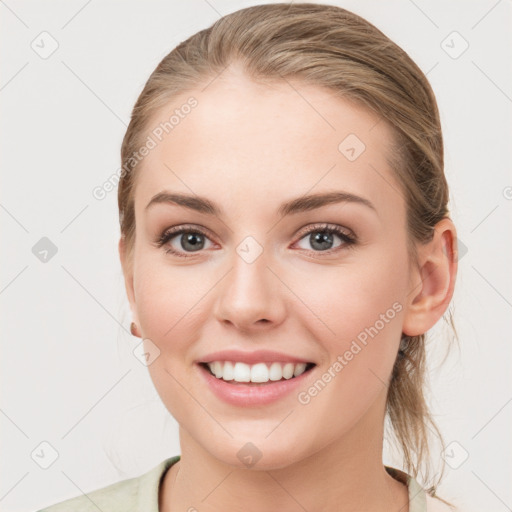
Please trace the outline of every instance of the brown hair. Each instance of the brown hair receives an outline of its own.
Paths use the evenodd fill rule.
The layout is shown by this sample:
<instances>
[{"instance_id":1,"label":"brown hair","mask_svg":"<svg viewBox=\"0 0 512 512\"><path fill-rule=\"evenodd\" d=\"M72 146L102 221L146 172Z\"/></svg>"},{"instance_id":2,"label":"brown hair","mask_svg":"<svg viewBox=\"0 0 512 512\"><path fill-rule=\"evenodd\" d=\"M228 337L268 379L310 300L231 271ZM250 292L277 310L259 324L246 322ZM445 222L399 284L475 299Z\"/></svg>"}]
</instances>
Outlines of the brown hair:
<instances>
[{"instance_id":1,"label":"brown hair","mask_svg":"<svg viewBox=\"0 0 512 512\"><path fill-rule=\"evenodd\" d=\"M166 55L151 75L137 100L121 148L122 172L118 192L121 234L125 241L127 260L131 260L135 236L134 194L137 162L132 156L143 144L151 117L177 95L194 89L212 79L232 63L240 63L248 77L256 81L298 79L306 83L326 88L375 112L393 128L394 140L390 161L406 203L411 261L415 261L415 243L424 243L432 238L435 224L448 215L448 187L444 174L443 141L438 110L434 94L425 75L404 51L368 21L340 7L309 3L275 3L244 8L221 18L210 27L191 36ZM429 430L435 431L444 450L443 439L429 411L424 394L426 382L425 334L403 338L389 384L386 409L395 435L403 452L405 471L417 478L422 464L426 466L424 481L429 481ZM427 490L433 496L444 471L444 462L438 481Z\"/></svg>"}]
</instances>

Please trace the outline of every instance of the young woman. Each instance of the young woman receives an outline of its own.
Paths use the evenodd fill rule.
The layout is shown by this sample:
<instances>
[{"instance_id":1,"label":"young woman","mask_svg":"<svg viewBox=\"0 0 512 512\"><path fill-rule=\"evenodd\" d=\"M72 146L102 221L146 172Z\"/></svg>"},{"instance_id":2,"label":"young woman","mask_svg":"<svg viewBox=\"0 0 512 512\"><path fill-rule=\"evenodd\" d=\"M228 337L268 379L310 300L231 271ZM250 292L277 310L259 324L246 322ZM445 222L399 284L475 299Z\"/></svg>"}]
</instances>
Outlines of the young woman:
<instances>
[{"instance_id":1,"label":"young woman","mask_svg":"<svg viewBox=\"0 0 512 512\"><path fill-rule=\"evenodd\" d=\"M148 473L49 507L46 512L89 510L164 512L187 511L297 511L430 512L452 510L435 492L443 473L429 468L429 431L437 432L424 397L425 335L448 311L457 272L456 230L448 214L448 188L443 169L443 141L436 99L424 74L403 50L363 18L336 6L306 3L277 3L246 8L225 16L180 44L159 63L138 98L122 146L122 173L118 192L121 232L119 251L133 318L132 333L143 338L148 370L161 399L180 427L181 454L168 458ZM389 419L403 454L403 470L383 465L384 420Z\"/></svg>"}]
</instances>

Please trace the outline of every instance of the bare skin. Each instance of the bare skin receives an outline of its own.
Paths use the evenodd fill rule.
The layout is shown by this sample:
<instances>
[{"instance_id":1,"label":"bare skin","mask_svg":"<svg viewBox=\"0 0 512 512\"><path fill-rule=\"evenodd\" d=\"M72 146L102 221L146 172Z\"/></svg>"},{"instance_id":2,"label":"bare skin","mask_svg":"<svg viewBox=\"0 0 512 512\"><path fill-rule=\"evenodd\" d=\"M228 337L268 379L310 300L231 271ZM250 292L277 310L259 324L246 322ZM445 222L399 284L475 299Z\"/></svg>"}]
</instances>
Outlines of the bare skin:
<instances>
[{"instance_id":1,"label":"bare skin","mask_svg":"<svg viewBox=\"0 0 512 512\"><path fill-rule=\"evenodd\" d=\"M133 318L142 333L161 353L147 368L163 402L180 426L181 460L167 472L160 490L160 511L188 511L281 511L408 512L408 488L387 474L382 461L386 393L402 332L411 336L426 332L443 316L452 296L456 273L455 228L449 218L439 222L432 242L418 247L418 263L410 261L407 249L406 210L400 187L386 159L392 136L390 128L367 110L334 96L331 92L297 82L266 85L253 83L236 68L227 69L203 91L199 88L176 98L148 124L154 127L193 94L199 104L144 158L135 191L136 239L133 260L128 263L122 239L119 248ZM300 390L307 391L366 328L374 325L385 314L387 321L329 383L305 405L294 393L263 407L237 407L219 400L204 382L196 362L211 351L232 348L248 351L265 349L281 351L317 363ZM342 190L371 201L372 207L351 200L281 217L276 211L281 203L301 196ZM223 215L209 215L166 202L146 208L152 197L163 190L205 197L223 209ZM197 252L182 244L187 235L177 235L160 248L153 242L170 227L186 224L206 230L203 247ZM327 222L357 236L351 245L334 233L327 251L319 249L305 229ZM351 133L365 143L365 150L352 162L337 147ZM237 252L237 247L250 235L264 250L250 265ZM250 441L263 456L249 469L236 453ZM186 257L165 253L171 247Z\"/></svg>"}]
</instances>

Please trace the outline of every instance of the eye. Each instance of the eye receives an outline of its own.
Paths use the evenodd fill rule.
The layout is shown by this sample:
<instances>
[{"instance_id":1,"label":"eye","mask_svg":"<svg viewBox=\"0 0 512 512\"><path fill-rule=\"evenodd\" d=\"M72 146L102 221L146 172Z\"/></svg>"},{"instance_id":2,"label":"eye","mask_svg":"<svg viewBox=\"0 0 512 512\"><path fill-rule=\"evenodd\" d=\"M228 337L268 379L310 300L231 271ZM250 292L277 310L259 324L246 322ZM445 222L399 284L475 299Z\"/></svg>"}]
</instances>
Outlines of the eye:
<instances>
[{"instance_id":1,"label":"eye","mask_svg":"<svg viewBox=\"0 0 512 512\"><path fill-rule=\"evenodd\" d=\"M181 257L190 257L182 252L198 252L205 248L205 240L209 240L207 233L198 227L188 226L176 226L165 231L155 242L157 247L162 247L167 244L170 246L165 249L166 253L175 255Z\"/></svg>"},{"instance_id":2,"label":"eye","mask_svg":"<svg viewBox=\"0 0 512 512\"><path fill-rule=\"evenodd\" d=\"M193 226L181 225L183 226L175 226L164 231L155 241L155 245L160 248L166 246L165 252L180 257L193 257L196 252L198 253L205 249L205 241L211 242L206 230ZM330 254L351 246L355 244L357 240L351 231L340 226L327 224L316 225L311 226L301 232L299 242L304 239L311 244L312 249L301 247L312 252ZM335 236L341 240L341 243L333 247L332 246Z\"/></svg>"},{"instance_id":3,"label":"eye","mask_svg":"<svg viewBox=\"0 0 512 512\"><path fill-rule=\"evenodd\" d=\"M313 252L321 252L329 254L333 252L337 252L345 247L349 247L356 243L356 237L348 230L336 225L323 224L321 225L310 226L307 230L302 232L299 242L305 240L313 248ZM335 235L341 240L341 243L333 247ZM306 247L300 247L308 250L310 249Z\"/></svg>"}]
</instances>

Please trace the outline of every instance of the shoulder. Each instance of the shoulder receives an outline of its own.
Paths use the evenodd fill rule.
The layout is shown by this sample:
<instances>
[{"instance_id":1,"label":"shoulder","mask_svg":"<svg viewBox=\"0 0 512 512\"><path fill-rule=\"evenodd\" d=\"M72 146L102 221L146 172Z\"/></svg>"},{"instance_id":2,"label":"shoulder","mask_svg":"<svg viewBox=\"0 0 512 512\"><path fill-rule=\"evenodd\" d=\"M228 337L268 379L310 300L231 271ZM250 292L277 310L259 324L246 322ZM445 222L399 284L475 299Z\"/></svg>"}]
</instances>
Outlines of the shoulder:
<instances>
[{"instance_id":1,"label":"shoulder","mask_svg":"<svg viewBox=\"0 0 512 512\"><path fill-rule=\"evenodd\" d=\"M158 496L160 480L170 466L180 459L179 455L164 460L149 471L139 476L123 480L78 496L57 503L36 512L96 512L100 511L105 512L139 512L139 504L144 503L146 512L158 512Z\"/></svg>"},{"instance_id":2,"label":"shoulder","mask_svg":"<svg viewBox=\"0 0 512 512\"><path fill-rule=\"evenodd\" d=\"M462 512L461 510L445 502L441 497L433 496L422 486L418 482L413 476L409 475L403 471L386 465L385 468L392 477L403 483L408 487L409 501L409 510L412 512Z\"/></svg>"},{"instance_id":3,"label":"shoulder","mask_svg":"<svg viewBox=\"0 0 512 512\"><path fill-rule=\"evenodd\" d=\"M120 510L130 511L138 492L140 476L121 481L76 497L65 500L38 511L39 512L96 512L100 510L104 512L112 512Z\"/></svg>"},{"instance_id":4,"label":"shoulder","mask_svg":"<svg viewBox=\"0 0 512 512\"><path fill-rule=\"evenodd\" d=\"M449 505L440 499L432 496L425 491L426 501L426 512L462 512L458 508Z\"/></svg>"}]
</instances>

